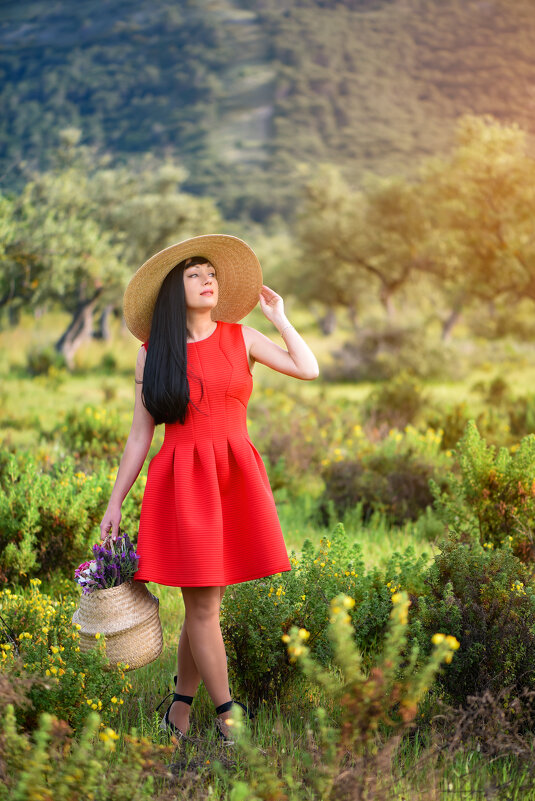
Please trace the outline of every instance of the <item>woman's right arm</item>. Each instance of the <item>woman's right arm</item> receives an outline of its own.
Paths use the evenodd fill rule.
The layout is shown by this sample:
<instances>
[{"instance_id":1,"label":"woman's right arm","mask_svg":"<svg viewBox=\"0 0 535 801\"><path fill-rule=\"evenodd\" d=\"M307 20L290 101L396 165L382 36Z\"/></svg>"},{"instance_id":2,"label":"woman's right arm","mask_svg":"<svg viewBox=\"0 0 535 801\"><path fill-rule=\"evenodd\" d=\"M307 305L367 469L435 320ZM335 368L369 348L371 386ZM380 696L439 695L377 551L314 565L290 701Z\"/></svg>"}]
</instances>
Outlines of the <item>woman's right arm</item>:
<instances>
[{"instance_id":1,"label":"woman's right arm","mask_svg":"<svg viewBox=\"0 0 535 801\"><path fill-rule=\"evenodd\" d=\"M111 530L112 540L118 537L122 503L139 474L151 445L155 427L154 420L143 404L142 397L142 382L146 356L146 348L142 347L138 354L136 365L136 379L135 402L133 419L130 431L121 460L116 479L107 508L100 525L101 539L105 538Z\"/></svg>"}]
</instances>

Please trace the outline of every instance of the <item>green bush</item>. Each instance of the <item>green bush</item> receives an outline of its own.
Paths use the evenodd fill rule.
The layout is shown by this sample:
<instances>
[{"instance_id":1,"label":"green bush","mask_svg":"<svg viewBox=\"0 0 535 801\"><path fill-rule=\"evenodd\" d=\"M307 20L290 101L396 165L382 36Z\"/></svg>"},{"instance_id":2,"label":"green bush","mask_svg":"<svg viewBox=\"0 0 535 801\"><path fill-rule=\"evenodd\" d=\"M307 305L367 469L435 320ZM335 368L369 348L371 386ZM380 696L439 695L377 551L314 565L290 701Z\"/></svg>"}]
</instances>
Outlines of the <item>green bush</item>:
<instances>
[{"instance_id":1,"label":"green bush","mask_svg":"<svg viewBox=\"0 0 535 801\"><path fill-rule=\"evenodd\" d=\"M223 597L221 624L233 682L253 705L273 693L282 693L296 674L282 645L281 636L293 626L307 629L310 634L308 645L321 664L328 665L333 657L332 644L327 635L330 602L340 591L350 595L356 602L351 614L357 637L357 644L365 658L375 653L381 645L391 606L391 595L401 587L415 593L421 592L420 577L427 559L425 555L418 560L410 548L403 554L393 554L384 570L365 571L360 548L357 543L351 543L342 524L337 524L329 538L322 538L319 548L315 549L310 541L305 541L300 558L291 553L292 571L232 586Z\"/></svg>"},{"instance_id":2,"label":"green bush","mask_svg":"<svg viewBox=\"0 0 535 801\"><path fill-rule=\"evenodd\" d=\"M449 463L449 456L440 450L441 433L428 429L424 435L409 425L403 433L392 430L388 436L374 446L360 447L356 458L348 455L347 450L332 461L326 460L322 473L325 489L322 496L323 512L332 504L337 515L342 516L346 510L361 505L364 519L368 520L374 512L384 513L392 524L401 524L408 520L416 520L434 501L429 485L431 477L444 489L446 482L441 476L445 465Z\"/></svg>"},{"instance_id":3,"label":"green bush","mask_svg":"<svg viewBox=\"0 0 535 801\"><path fill-rule=\"evenodd\" d=\"M100 368L102 372L109 373L115 373L118 368L118 364L116 356L113 352L109 351L102 355L100 362Z\"/></svg>"},{"instance_id":4,"label":"green bush","mask_svg":"<svg viewBox=\"0 0 535 801\"><path fill-rule=\"evenodd\" d=\"M447 693L450 700L457 703L465 703L468 696L489 691L496 693L510 686L510 699L526 686L532 686L535 679L535 595L528 570L507 545L499 550L484 549L478 542L464 543L452 539L442 543L440 552L422 578L424 591L419 597L413 599L411 614L411 632L423 655L430 654L430 637L436 633L456 636L461 645L451 667L438 677L439 684Z\"/></svg>"},{"instance_id":5,"label":"green bush","mask_svg":"<svg viewBox=\"0 0 535 801\"><path fill-rule=\"evenodd\" d=\"M305 491L314 494L319 494L323 488L320 472L328 450L337 448L348 442L351 447L356 429L355 405L346 401L339 401L335 404L328 403L324 397L315 398L278 392L267 388L256 396L249 408L249 429L253 441L264 459L273 491L283 490L291 497L297 497Z\"/></svg>"},{"instance_id":6,"label":"green bush","mask_svg":"<svg viewBox=\"0 0 535 801\"><path fill-rule=\"evenodd\" d=\"M450 473L448 481L450 488L446 494L433 479L431 485L437 511L449 528L455 531L464 539L477 539L487 547L500 547L506 542L511 543L515 554L525 561L535 558L535 550L532 534L535 522L535 435L527 435L518 446L513 446L512 453L505 447L497 449L482 438L474 421L470 421L456 451L459 474Z\"/></svg>"},{"instance_id":7,"label":"green bush","mask_svg":"<svg viewBox=\"0 0 535 801\"><path fill-rule=\"evenodd\" d=\"M427 421L432 428L442 430L441 448L448 451L454 449L464 432L470 416L466 402L463 401L443 410L438 411L427 416Z\"/></svg>"},{"instance_id":8,"label":"green bush","mask_svg":"<svg viewBox=\"0 0 535 801\"><path fill-rule=\"evenodd\" d=\"M326 667L316 659L310 646L311 636L307 629L293 627L283 638L287 645L289 660L301 669L313 691L326 701L315 710L314 718L307 722L308 735L300 746L298 766L294 749L281 749L274 760L265 758L252 741L238 706L233 713L233 729L237 735L237 744L246 772L233 780L232 799L291 799L298 801L313 799L378 799L411 797L411 788L402 788L394 767L392 756L403 734L414 727L420 703L427 693L442 662L451 663L459 642L452 637L439 640L426 660L418 662L415 650L407 660L408 609L411 603L405 592L393 595L389 611L383 646L367 667L356 643L358 632L351 624L351 611L355 605L355 598L341 594L332 599L329 610L328 636L333 646L333 664Z\"/></svg>"},{"instance_id":9,"label":"green bush","mask_svg":"<svg viewBox=\"0 0 535 801\"><path fill-rule=\"evenodd\" d=\"M376 330L371 328L358 331L353 338L333 353L333 363L322 371L323 378L329 381L387 381L394 378L402 369L422 379L443 378L447 376L453 380L459 378L461 369L459 356L452 347L423 335L420 327L383 327Z\"/></svg>"},{"instance_id":10,"label":"green bush","mask_svg":"<svg viewBox=\"0 0 535 801\"><path fill-rule=\"evenodd\" d=\"M509 404L508 409L510 431L513 436L520 437L530 434L535 433L535 395L531 395L522 396L517 398Z\"/></svg>"},{"instance_id":11,"label":"green bush","mask_svg":"<svg viewBox=\"0 0 535 801\"><path fill-rule=\"evenodd\" d=\"M19 731L12 705L8 705L2 720L0 731L0 763L3 767L0 788L0 801L50 799L57 801L72 801L76 799L97 799L101 801L140 801L151 799L169 799L171 795L155 792L158 777L172 778L168 766L164 761L171 757L174 746L153 745L147 738L138 736L135 730L122 737L110 727L105 727L97 713L93 712L77 738L66 723L47 713L42 714L32 738L26 733ZM116 750L116 742L124 739L124 747Z\"/></svg>"},{"instance_id":12,"label":"green bush","mask_svg":"<svg viewBox=\"0 0 535 801\"><path fill-rule=\"evenodd\" d=\"M66 365L64 357L50 345L43 347L38 345L31 348L27 354L27 369L30 375L35 376L48 375L52 372L60 371L65 369Z\"/></svg>"},{"instance_id":13,"label":"green bush","mask_svg":"<svg viewBox=\"0 0 535 801\"><path fill-rule=\"evenodd\" d=\"M402 372L372 391L365 402L365 416L369 424L378 428L382 426L402 428L415 421L429 401L420 382L415 376L406 372Z\"/></svg>"},{"instance_id":14,"label":"green bush","mask_svg":"<svg viewBox=\"0 0 535 801\"><path fill-rule=\"evenodd\" d=\"M510 388L508 382L500 376L497 376L487 383L483 381L477 382L471 389L480 393L485 403L492 406L501 407L505 406L510 400Z\"/></svg>"},{"instance_id":15,"label":"green bush","mask_svg":"<svg viewBox=\"0 0 535 801\"><path fill-rule=\"evenodd\" d=\"M34 456L24 452L14 454L0 450L0 580L24 584L30 576L46 577L57 571L71 577L76 566L87 558L91 543L99 540L98 524L103 513L115 476L104 461L97 464L92 474L76 471L72 458L59 463L49 463L45 466L40 465ZM140 498L144 482L142 476L131 491L123 507L123 528L136 530Z\"/></svg>"},{"instance_id":16,"label":"green bush","mask_svg":"<svg viewBox=\"0 0 535 801\"><path fill-rule=\"evenodd\" d=\"M16 684L19 680L32 676L42 678L26 693L32 704L16 710L19 721L26 729L35 727L40 712L49 712L67 721L74 730L81 727L91 710L100 711L106 725L113 725L117 720L125 698L132 686L121 667L110 669L103 645L95 641L96 648L84 654L79 649L79 635L71 619L77 605L76 600L63 596L53 598L39 591L40 579L32 579L29 590L16 592L6 589L0 592L0 614L15 636L10 639L4 634L5 641L0 646L0 670Z\"/></svg>"},{"instance_id":17,"label":"green bush","mask_svg":"<svg viewBox=\"0 0 535 801\"><path fill-rule=\"evenodd\" d=\"M351 461L333 462L322 473L326 486L324 497L326 501L332 501L338 514L342 515L349 508L354 508L360 501L365 521L376 511L384 512L393 524L401 524L407 520L415 520L432 502L433 498L428 486L429 479L433 474L433 467L420 460L417 456L408 457L403 454L397 454L388 460L380 453L365 461Z\"/></svg>"},{"instance_id":18,"label":"green bush","mask_svg":"<svg viewBox=\"0 0 535 801\"><path fill-rule=\"evenodd\" d=\"M128 419L117 412L106 408L87 405L81 410L77 409L67 412L63 421L58 426L55 432L72 457L78 461L85 460L91 462L96 459L109 458L116 460L122 455L128 432Z\"/></svg>"}]
</instances>

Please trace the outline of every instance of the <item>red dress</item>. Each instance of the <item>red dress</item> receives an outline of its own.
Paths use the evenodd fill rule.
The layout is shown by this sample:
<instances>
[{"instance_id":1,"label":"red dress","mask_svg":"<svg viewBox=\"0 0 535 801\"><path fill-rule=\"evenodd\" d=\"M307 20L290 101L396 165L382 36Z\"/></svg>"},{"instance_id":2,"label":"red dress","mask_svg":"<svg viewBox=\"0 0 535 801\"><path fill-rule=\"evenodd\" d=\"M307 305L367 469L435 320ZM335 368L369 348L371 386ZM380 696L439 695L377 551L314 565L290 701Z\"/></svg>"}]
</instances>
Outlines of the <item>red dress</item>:
<instances>
[{"instance_id":1,"label":"red dress","mask_svg":"<svg viewBox=\"0 0 535 801\"><path fill-rule=\"evenodd\" d=\"M241 325L218 321L216 329L209 337L187 345L190 400L185 423L166 424L163 446L151 461L141 510L137 549L140 558L135 579L173 586L225 586L291 570L272 493L264 465L248 434L246 418L247 405L252 389L252 380ZM201 378L203 386L202 400L199 382L194 376Z\"/></svg>"}]
</instances>

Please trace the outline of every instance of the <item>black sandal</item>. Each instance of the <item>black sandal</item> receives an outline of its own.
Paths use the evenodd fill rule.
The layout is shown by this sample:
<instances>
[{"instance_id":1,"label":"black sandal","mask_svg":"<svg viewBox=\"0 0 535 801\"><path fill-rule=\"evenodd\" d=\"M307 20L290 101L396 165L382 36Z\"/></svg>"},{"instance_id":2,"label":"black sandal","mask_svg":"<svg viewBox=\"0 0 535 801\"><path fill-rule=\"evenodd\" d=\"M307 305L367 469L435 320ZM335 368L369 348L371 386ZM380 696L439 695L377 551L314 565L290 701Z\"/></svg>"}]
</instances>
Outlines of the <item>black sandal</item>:
<instances>
[{"instance_id":1,"label":"black sandal","mask_svg":"<svg viewBox=\"0 0 535 801\"><path fill-rule=\"evenodd\" d=\"M229 746L235 745L235 740L228 736L221 726L226 725L224 721L217 717L216 716L215 724L217 733L223 744ZM231 700L220 705L215 710L217 715L227 711L232 707L235 702L231 699Z\"/></svg>"},{"instance_id":2,"label":"black sandal","mask_svg":"<svg viewBox=\"0 0 535 801\"><path fill-rule=\"evenodd\" d=\"M193 743L193 739L183 732L169 720L169 712L172 705L175 701L181 701L191 706L194 697L180 694L174 692L168 694L156 708L157 712L171 695L172 699L160 724L160 729L168 733L172 734L179 739L184 739ZM175 680L175 687L176 685L176 678Z\"/></svg>"},{"instance_id":3,"label":"black sandal","mask_svg":"<svg viewBox=\"0 0 535 801\"><path fill-rule=\"evenodd\" d=\"M241 707L244 711L250 720L254 719L255 713L249 710L247 706L241 702L233 699L233 702ZM174 685L176 688L177 677L175 674L174 679ZM232 691L229 685L229 693L232 697ZM174 699L177 700L184 700L182 699ZM186 701L186 703L192 703L187 701ZM187 695L186 698L190 698ZM168 697L170 696L165 696ZM162 703L163 705L163 700Z\"/></svg>"}]
</instances>

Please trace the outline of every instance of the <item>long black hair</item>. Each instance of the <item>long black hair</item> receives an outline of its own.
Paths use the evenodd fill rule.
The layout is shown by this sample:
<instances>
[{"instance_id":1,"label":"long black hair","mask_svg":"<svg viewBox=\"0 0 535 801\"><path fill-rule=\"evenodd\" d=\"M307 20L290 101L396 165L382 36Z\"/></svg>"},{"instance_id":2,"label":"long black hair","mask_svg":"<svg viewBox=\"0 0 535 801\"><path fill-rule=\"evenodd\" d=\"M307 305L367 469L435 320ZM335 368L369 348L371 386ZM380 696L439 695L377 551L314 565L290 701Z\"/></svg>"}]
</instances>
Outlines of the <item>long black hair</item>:
<instances>
[{"instance_id":1,"label":"long black hair","mask_svg":"<svg viewBox=\"0 0 535 801\"><path fill-rule=\"evenodd\" d=\"M171 270L163 281L155 305L152 319L150 337L143 377L142 397L145 406L154 419L156 424L178 422L184 424L190 399L189 383L187 375L187 343L186 304L183 275L185 268L197 264L207 263L207 258L195 257L181 261ZM201 385L201 399L203 390L201 379L196 377Z\"/></svg>"}]
</instances>

